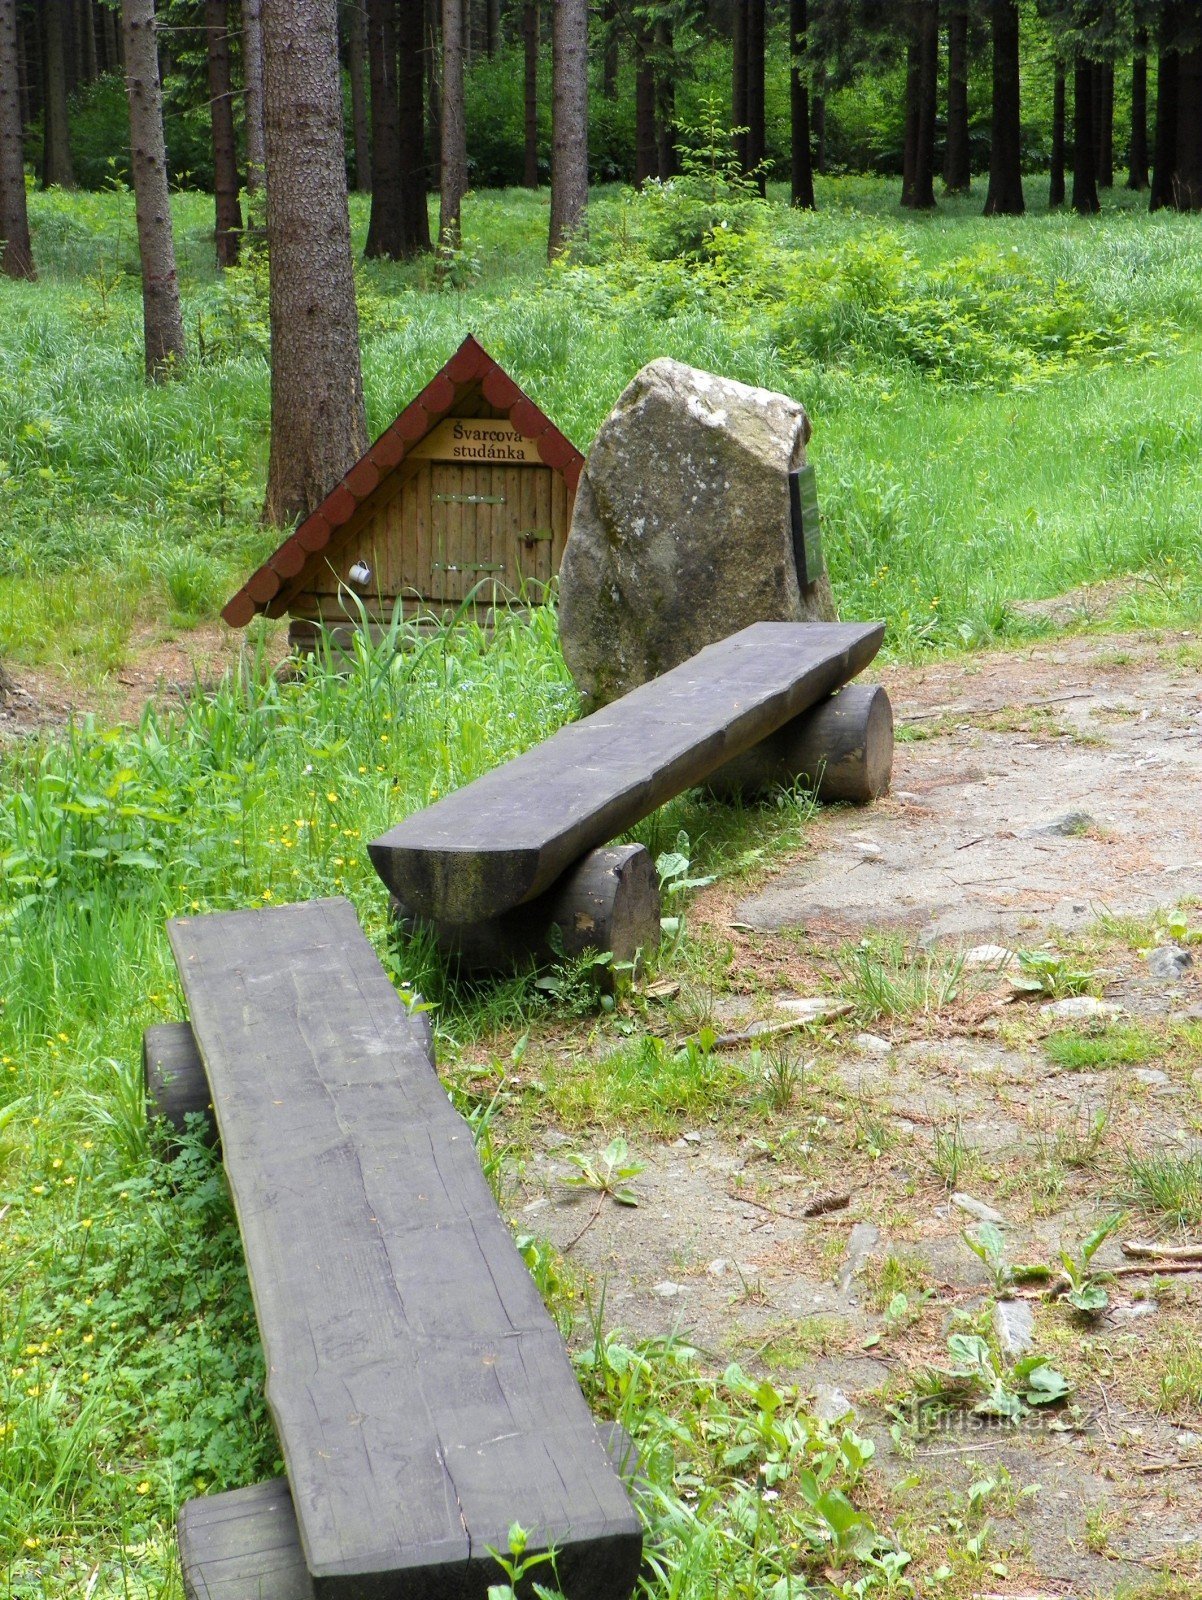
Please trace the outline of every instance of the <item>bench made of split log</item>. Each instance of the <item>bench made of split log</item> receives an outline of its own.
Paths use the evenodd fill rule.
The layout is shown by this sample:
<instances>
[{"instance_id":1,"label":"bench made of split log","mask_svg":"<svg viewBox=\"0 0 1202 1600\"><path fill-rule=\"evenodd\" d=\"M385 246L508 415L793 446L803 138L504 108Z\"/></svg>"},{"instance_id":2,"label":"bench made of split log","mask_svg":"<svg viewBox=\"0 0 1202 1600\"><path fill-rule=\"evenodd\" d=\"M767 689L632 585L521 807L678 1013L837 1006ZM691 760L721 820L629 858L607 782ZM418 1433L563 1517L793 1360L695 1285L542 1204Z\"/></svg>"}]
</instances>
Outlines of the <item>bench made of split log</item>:
<instances>
[{"instance_id":1,"label":"bench made of split log","mask_svg":"<svg viewBox=\"0 0 1202 1600\"><path fill-rule=\"evenodd\" d=\"M348 901L336 900L172 921L169 934L209 1088L240 1228L266 1361L268 1405L279 1436L300 1546L315 1595L344 1600L402 1595L424 1600L480 1600L503 1575L487 1549L504 1550L514 1521L531 1531L531 1549L553 1548L572 1600L627 1600L642 1554L640 1523L606 1454L560 1338L499 1213L478 1162L470 1130L452 1107L431 1065L424 1022L410 1016L366 940ZM241 1597L236 1560L194 1597Z\"/></svg>"},{"instance_id":2,"label":"bench made of split log","mask_svg":"<svg viewBox=\"0 0 1202 1600\"><path fill-rule=\"evenodd\" d=\"M800 624L756 623L580 721L567 725L548 740L398 824L367 847L376 870L396 898L413 914L440 923L465 924L497 917L546 891L573 863L762 740L858 674L875 656L885 631L881 624Z\"/></svg>"}]
</instances>

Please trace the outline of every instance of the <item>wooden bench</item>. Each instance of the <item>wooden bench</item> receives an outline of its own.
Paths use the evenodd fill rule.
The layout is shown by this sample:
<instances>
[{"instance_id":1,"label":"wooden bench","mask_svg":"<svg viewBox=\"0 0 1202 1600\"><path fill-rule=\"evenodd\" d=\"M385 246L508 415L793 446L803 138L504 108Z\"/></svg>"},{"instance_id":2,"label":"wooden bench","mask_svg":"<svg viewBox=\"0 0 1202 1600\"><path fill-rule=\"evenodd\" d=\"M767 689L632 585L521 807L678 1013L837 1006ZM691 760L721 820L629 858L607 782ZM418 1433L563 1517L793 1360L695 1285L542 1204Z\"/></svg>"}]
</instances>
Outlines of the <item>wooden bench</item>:
<instances>
[{"instance_id":1,"label":"wooden bench","mask_svg":"<svg viewBox=\"0 0 1202 1600\"><path fill-rule=\"evenodd\" d=\"M696 657L553 735L550 739L398 824L367 847L379 875L408 913L435 923L461 927L494 920L548 892L577 862L689 787L700 784L724 764L765 740L858 674L876 656L884 625L759 623L701 651Z\"/></svg>"},{"instance_id":2,"label":"wooden bench","mask_svg":"<svg viewBox=\"0 0 1202 1600\"><path fill-rule=\"evenodd\" d=\"M428 1600L484 1600L488 1586L505 1580L489 1549L504 1551L514 1521L531 1531L531 1548L556 1551L556 1582L575 1600L627 1600L641 1557L641 1526L579 1388L566 1351L488 1190L466 1122L454 1111L433 1069L425 1020L409 1014L363 935L349 902L334 900L174 921L168 927L211 1100L240 1228L267 1366L267 1399L281 1445L288 1480L189 1502L180 1512L180 1546L189 1600ZM196 1110L199 1097L183 1034L175 1034L174 1075L151 1047L146 1058Z\"/></svg>"}]
</instances>

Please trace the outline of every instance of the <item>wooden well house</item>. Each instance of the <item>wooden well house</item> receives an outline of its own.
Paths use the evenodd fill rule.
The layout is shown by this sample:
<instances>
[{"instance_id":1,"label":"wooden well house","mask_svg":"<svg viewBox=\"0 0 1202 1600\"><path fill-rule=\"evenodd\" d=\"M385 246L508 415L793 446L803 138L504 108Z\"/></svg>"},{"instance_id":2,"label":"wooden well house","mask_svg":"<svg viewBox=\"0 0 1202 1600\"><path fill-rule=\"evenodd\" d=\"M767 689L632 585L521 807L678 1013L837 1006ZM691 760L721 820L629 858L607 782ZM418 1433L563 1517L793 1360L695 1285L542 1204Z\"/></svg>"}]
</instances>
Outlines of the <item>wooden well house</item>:
<instances>
[{"instance_id":1,"label":"wooden well house","mask_svg":"<svg viewBox=\"0 0 1202 1600\"><path fill-rule=\"evenodd\" d=\"M289 642L304 648L320 625L340 632L358 624L360 602L371 626L389 623L399 602L405 618L448 619L460 611L484 621L497 609L541 603L561 561L584 457L471 336L308 517L229 601L221 614L230 626L243 627L256 613L290 617Z\"/></svg>"}]
</instances>

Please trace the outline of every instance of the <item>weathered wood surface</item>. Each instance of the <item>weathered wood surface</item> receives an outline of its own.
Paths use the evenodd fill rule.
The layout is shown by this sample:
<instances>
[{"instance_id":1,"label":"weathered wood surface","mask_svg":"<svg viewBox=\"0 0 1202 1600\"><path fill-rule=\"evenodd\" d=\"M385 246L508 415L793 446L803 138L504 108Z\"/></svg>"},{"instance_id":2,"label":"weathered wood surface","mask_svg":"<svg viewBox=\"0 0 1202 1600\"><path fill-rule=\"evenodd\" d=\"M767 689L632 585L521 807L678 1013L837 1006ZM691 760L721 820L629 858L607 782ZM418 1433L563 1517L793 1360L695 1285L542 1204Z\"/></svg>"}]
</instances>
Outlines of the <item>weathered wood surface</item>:
<instances>
[{"instance_id":1,"label":"weathered wood surface","mask_svg":"<svg viewBox=\"0 0 1202 1600\"><path fill-rule=\"evenodd\" d=\"M759 623L701 651L695 658L555 734L552 738L397 825L367 847L377 871L392 893L416 914L440 922L465 924L494 918L542 893L587 851L606 842L857 675L876 656L884 625Z\"/></svg>"},{"instance_id":2,"label":"weathered wood surface","mask_svg":"<svg viewBox=\"0 0 1202 1600\"><path fill-rule=\"evenodd\" d=\"M658 946L660 936L661 896L653 859L643 845L618 845L593 850L541 896L494 919L465 925L430 922L417 917L394 896L391 909L397 923L409 933L428 929L441 953L467 972L499 972L534 965L545 966L561 956L575 958L590 951L612 954L613 964L598 968L599 987L608 990L614 967L633 964L640 955L650 955Z\"/></svg>"},{"instance_id":3,"label":"weathered wood surface","mask_svg":"<svg viewBox=\"0 0 1202 1600\"><path fill-rule=\"evenodd\" d=\"M642 1540L637 1518L600 1445L563 1344L492 1200L466 1124L453 1110L428 1058L424 1026L410 1017L359 928L350 903L335 900L170 922L169 933L209 1083L245 1251L267 1365L267 1400L279 1435L307 1566L322 1597L419 1595L430 1600L483 1596L498 1572L485 1547L503 1548L514 1520L533 1531L534 1547L556 1545L587 1573L588 1600L626 1600L637 1574Z\"/></svg>"},{"instance_id":4,"label":"weathered wood surface","mask_svg":"<svg viewBox=\"0 0 1202 1600\"><path fill-rule=\"evenodd\" d=\"M712 774L705 786L720 798L758 795L777 787L802 783L813 788L822 803L870 804L887 792L891 776L894 744L892 709L886 691L881 686L853 684L845 686Z\"/></svg>"},{"instance_id":5,"label":"weathered wood surface","mask_svg":"<svg viewBox=\"0 0 1202 1600\"><path fill-rule=\"evenodd\" d=\"M184 1021L149 1026L143 1034L143 1071L147 1116L151 1119L161 1116L177 1134L186 1133L188 1115L203 1117L206 1125L206 1136L210 1141L216 1138L209 1088L190 1025ZM166 1153L173 1154L179 1149L178 1143L170 1141Z\"/></svg>"},{"instance_id":6,"label":"weathered wood surface","mask_svg":"<svg viewBox=\"0 0 1202 1600\"><path fill-rule=\"evenodd\" d=\"M291 1494L286 1478L186 1501L179 1512L177 1527L185 1600L314 1600L314 1586L304 1560ZM632 1441L619 1424L598 1423L597 1436L617 1473L637 1500L640 1492L641 1470ZM557 1561L558 1577L589 1600L588 1573L574 1574L572 1554L565 1554L564 1561ZM498 1568L495 1581L504 1581Z\"/></svg>"}]
</instances>

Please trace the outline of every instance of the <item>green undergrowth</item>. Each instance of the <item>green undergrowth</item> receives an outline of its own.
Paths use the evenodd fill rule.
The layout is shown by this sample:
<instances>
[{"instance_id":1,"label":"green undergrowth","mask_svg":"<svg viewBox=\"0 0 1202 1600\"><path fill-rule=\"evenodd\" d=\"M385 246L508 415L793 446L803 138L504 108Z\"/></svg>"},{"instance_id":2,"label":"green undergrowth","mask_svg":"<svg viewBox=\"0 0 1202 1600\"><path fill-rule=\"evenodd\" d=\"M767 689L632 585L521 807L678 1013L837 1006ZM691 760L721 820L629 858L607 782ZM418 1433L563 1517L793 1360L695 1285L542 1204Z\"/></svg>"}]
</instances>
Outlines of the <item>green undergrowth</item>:
<instances>
[{"instance_id":1,"label":"green undergrowth","mask_svg":"<svg viewBox=\"0 0 1202 1600\"><path fill-rule=\"evenodd\" d=\"M1015 604L1116 575L1139 575L1113 616L1135 627L1196 618L1202 602L1201 299L1194 264L1197 218L1145 214L1115 195L1095 222L1043 211L1036 184L1024 219L981 219L976 201L946 201L934 218L901 219L893 183L869 179L826 179L812 216L730 191L722 170L705 175L703 129L701 174L636 198L614 188L595 193L591 244L553 270L541 261L546 195L495 191L468 198L463 256L445 289L434 287L429 263L361 265L359 291L369 429L379 432L472 330L583 449L637 368L663 354L797 396L812 413L828 559L843 614L887 619L891 652L961 649L1041 631ZM266 270L255 258L218 280L209 262L210 203L200 195L177 195L175 207L190 363L182 382L148 389L141 379L140 302L129 195L30 196L41 282L0 285L0 362L0 654L32 663L62 655L80 675L98 677L120 665L138 622L172 629L210 617L278 535L258 528L269 418ZM367 227L364 201L353 198L356 241Z\"/></svg>"}]
</instances>

